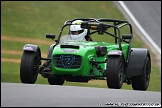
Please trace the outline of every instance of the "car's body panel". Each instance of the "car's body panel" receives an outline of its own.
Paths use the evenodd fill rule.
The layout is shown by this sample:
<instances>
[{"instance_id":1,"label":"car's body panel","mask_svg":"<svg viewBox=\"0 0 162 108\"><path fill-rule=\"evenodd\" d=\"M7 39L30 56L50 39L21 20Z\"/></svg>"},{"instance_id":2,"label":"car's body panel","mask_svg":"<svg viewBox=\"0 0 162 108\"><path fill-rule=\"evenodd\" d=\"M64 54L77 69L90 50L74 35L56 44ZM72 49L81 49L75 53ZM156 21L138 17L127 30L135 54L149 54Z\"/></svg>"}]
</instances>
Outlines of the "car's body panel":
<instances>
[{"instance_id":1,"label":"car's body panel","mask_svg":"<svg viewBox=\"0 0 162 108\"><path fill-rule=\"evenodd\" d=\"M34 52L38 51L40 56L41 56L41 51L38 45L32 44L26 44L23 48L23 49L21 50Z\"/></svg>"},{"instance_id":2,"label":"car's body panel","mask_svg":"<svg viewBox=\"0 0 162 108\"><path fill-rule=\"evenodd\" d=\"M106 55L102 57L97 57L95 49L96 46L106 46L107 48L107 53L112 50L117 50L118 48L118 44L115 45L115 44L103 42L92 42L82 41L78 42L72 41L68 41L56 46L55 47L52 54L52 74L63 75L64 75L87 76L95 75L103 77L101 76L103 76L101 72L100 72L92 66L92 65L89 61L93 58L95 61L100 62L104 62L107 57L107 55ZM54 58L55 55L64 55L66 57L68 55L77 55L81 57L82 62L81 67L80 67L76 69L72 69L67 66L60 68L56 67L54 63L55 59ZM128 44L122 44L122 47L125 60L127 57L128 48ZM99 64L103 70L106 70L106 63L102 63L100 64ZM75 48L71 45L75 46L79 46L79 48ZM90 69L94 70L93 71L93 73L90 72ZM64 45L64 48L61 48L61 45ZM64 65L67 63L64 60L65 63L61 64ZM70 47L67 45L70 45L71 47ZM65 47L67 46L68 46L69 47ZM72 65L74 64L69 64ZM67 58L68 60L68 57Z\"/></svg>"}]
</instances>

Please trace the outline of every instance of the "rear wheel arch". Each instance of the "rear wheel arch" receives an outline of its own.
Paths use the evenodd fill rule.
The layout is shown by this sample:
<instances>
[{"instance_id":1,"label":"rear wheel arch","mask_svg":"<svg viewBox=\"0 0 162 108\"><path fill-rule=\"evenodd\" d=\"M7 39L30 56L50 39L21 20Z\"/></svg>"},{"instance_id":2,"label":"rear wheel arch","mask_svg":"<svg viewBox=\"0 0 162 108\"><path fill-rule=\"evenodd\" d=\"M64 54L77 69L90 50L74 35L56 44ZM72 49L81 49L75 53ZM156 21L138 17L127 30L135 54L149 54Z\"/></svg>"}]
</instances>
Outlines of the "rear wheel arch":
<instances>
[{"instance_id":1,"label":"rear wheel arch","mask_svg":"<svg viewBox=\"0 0 162 108\"><path fill-rule=\"evenodd\" d=\"M151 66L151 56L149 50L144 48L132 48L132 52L131 52L129 61L128 66L126 70L126 76L130 78L132 83L132 88L135 90L143 90L143 91L147 90L147 89L149 85L150 80Z\"/></svg>"}]
</instances>

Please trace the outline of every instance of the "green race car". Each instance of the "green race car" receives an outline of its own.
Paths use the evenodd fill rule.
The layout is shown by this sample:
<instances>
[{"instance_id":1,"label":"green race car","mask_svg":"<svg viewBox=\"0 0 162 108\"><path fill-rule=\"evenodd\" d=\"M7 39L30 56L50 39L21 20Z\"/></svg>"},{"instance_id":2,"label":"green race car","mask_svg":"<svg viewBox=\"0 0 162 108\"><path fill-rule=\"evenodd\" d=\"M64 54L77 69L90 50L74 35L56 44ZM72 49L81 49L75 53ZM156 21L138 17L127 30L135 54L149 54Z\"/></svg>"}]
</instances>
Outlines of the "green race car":
<instances>
[{"instance_id":1,"label":"green race car","mask_svg":"<svg viewBox=\"0 0 162 108\"><path fill-rule=\"evenodd\" d=\"M147 90L149 85L151 69L151 58L149 50L145 48L133 48L132 41L133 36L131 24L129 22L122 20L103 18L96 19L94 18L75 18L77 19L68 20L64 23L56 40L54 34L46 34L46 38L50 38L50 39L54 40L54 44L50 46L47 54L47 58L41 58L41 51L39 45L30 44L26 44L23 48L23 53L20 66L20 78L22 83L26 83L33 84L36 82L38 74L41 74L43 78L47 78L49 84L54 85L63 85L65 80L72 82L87 82L90 80L95 79L102 80L106 80L108 88L119 89L122 87L123 83L131 84L134 90ZM69 34L69 26L72 25L74 20L82 20L83 22L79 24L82 28L89 30L85 37L85 41L68 40L67 38ZM42 63L43 59L46 62Z\"/></svg>"}]
</instances>

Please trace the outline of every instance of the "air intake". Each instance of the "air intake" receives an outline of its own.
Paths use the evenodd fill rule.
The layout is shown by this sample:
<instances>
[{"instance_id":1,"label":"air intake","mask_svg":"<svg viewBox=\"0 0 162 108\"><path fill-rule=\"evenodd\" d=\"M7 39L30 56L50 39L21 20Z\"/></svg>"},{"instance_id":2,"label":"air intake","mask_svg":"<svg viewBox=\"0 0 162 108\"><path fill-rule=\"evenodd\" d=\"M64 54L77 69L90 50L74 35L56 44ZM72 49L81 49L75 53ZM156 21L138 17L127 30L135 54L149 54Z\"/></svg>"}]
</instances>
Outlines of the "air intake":
<instances>
[{"instance_id":1,"label":"air intake","mask_svg":"<svg viewBox=\"0 0 162 108\"><path fill-rule=\"evenodd\" d=\"M53 59L54 65L55 67L59 68L74 69L80 68L80 67L82 63L82 61L81 56L68 54L66 55L54 55Z\"/></svg>"},{"instance_id":2,"label":"air intake","mask_svg":"<svg viewBox=\"0 0 162 108\"><path fill-rule=\"evenodd\" d=\"M68 48L79 49L79 46L71 45L62 45L59 47L64 48Z\"/></svg>"}]
</instances>

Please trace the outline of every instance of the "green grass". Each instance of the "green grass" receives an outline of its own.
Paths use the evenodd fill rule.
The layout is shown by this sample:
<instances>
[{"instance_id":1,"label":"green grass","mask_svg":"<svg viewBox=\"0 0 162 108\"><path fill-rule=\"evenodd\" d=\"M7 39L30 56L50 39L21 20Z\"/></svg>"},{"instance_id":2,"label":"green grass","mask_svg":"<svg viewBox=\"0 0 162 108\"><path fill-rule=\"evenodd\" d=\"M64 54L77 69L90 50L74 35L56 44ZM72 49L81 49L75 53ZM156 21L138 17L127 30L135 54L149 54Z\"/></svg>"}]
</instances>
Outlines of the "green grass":
<instances>
[{"instance_id":1,"label":"green grass","mask_svg":"<svg viewBox=\"0 0 162 108\"><path fill-rule=\"evenodd\" d=\"M2 25L1 23L2 29L1 28L2 34L7 34L5 35L12 36L38 38L44 38L44 34L49 33L54 33L58 34L60 30L60 28L65 21L69 19L76 18L92 17L98 18L102 16L107 17L105 18L113 17L113 14L115 13L117 14L116 18L117 18L121 19L122 13L121 15L110 1L106 2L94 1L96 2L90 1L85 2L79 1L71 1L73 2L67 1L68 2L62 1L43 1L39 2L33 1L23 1L19 2L13 1L5 2L7 1L2 1L1 3L2 9L1 7ZM112 11L116 11L116 12L110 12ZM108 8L112 8L111 10Z\"/></svg>"},{"instance_id":2,"label":"green grass","mask_svg":"<svg viewBox=\"0 0 162 108\"><path fill-rule=\"evenodd\" d=\"M2 52L1 57L2 58L9 58L13 59L11 58L17 59L21 59L21 55L16 55L18 54L13 55L9 54L3 54ZM23 53L22 52L22 54L23 54Z\"/></svg>"},{"instance_id":3,"label":"green grass","mask_svg":"<svg viewBox=\"0 0 162 108\"><path fill-rule=\"evenodd\" d=\"M24 45L28 43L25 43L25 39L24 42L22 42L10 41L8 44L8 41L3 41L5 40L1 41L1 45L2 49L10 50L21 51L22 51L23 54L23 50L22 49ZM47 53L48 49L50 46L50 45L37 44L40 48L42 53ZM36 43L32 43L30 44L34 44Z\"/></svg>"},{"instance_id":4,"label":"green grass","mask_svg":"<svg viewBox=\"0 0 162 108\"><path fill-rule=\"evenodd\" d=\"M121 13L111 1L20 1L1 1L1 35L10 37L29 38L47 40L44 35L47 33L52 33L58 35L59 32L63 23L67 20L75 18L106 18L119 19L123 20L125 19ZM19 74L20 70L20 63L5 62L1 61L1 82L12 82L21 83ZM160 70L158 66L157 67L154 59L153 61L151 71L151 78L149 87L147 91L161 91L161 81ZM27 44L24 39L24 42L9 41L5 40L1 40L1 49L3 50L22 51L22 47ZM103 83L91 83L81 83L69 82L65 82L65 85L78 86L86 86L95 87L108 88L104 80ZM134 47L143 47L145 46L141 40L137 39L135 34L132 43ZM17 55L7 54L1 53L1 58L21 59L21 55ZM43 78L39 74L36 84L48 84L47 79ZM47 53L49 47L48 45L38 44L41 49L42 53ZM132 89L131 85L124 84L122 89ZM98 40L104 39L101 35Z\"/></svg>"}]
</instances>

